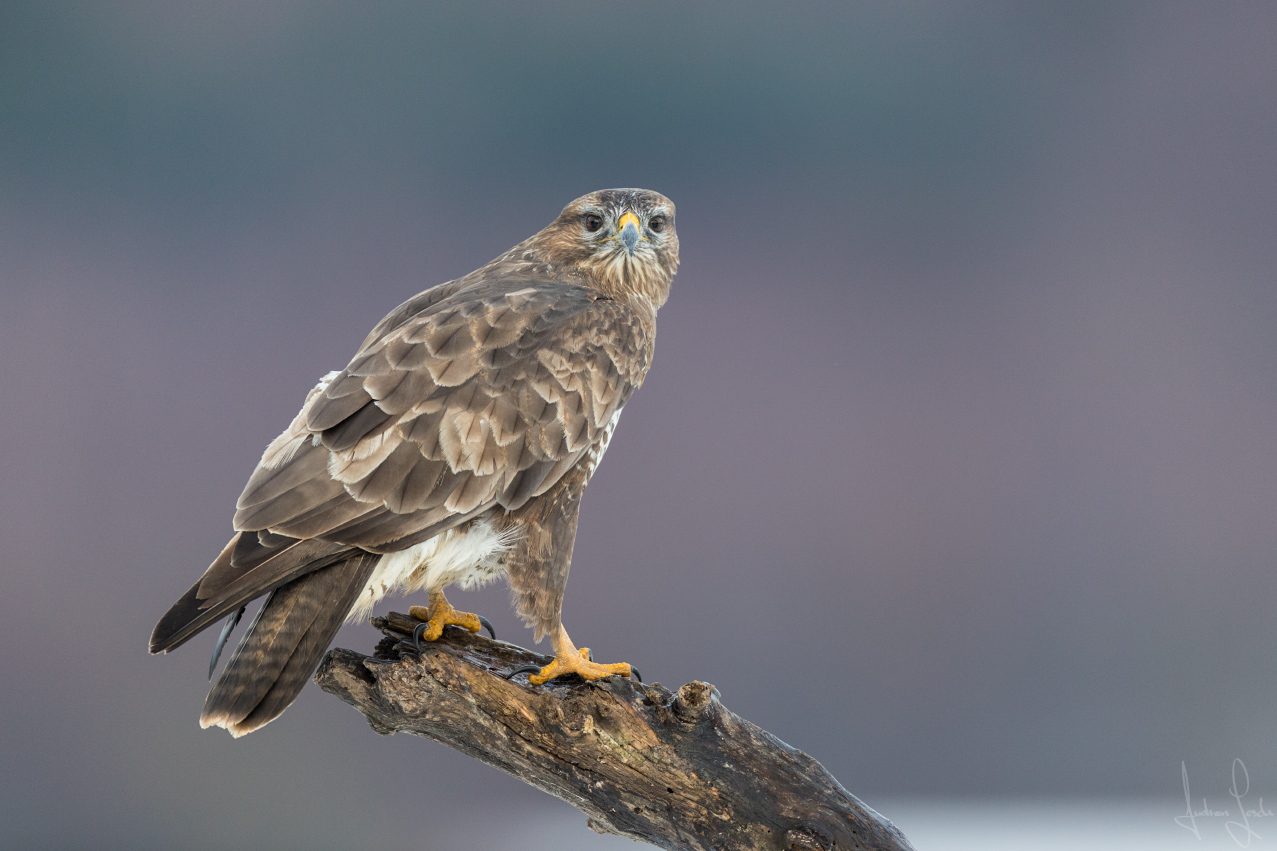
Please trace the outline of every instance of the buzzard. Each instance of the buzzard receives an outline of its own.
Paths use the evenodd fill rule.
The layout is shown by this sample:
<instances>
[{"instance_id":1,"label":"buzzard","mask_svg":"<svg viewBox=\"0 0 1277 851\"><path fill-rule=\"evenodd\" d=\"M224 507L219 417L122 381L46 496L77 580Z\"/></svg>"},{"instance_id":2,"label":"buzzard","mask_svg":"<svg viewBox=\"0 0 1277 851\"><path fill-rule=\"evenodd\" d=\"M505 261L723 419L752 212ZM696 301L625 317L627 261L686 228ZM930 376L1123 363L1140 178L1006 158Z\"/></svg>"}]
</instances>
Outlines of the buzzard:
<instances>
[{"instance_id":1,"label":"buzzard","mask_svg":"<svg viewBox=\"0 0 1277 851\"><path fill-rule=\"evenodd\" d=\"M267 599L206 699L200 725L223 727L238 738L280 716L301 691L342 622L364 616L386 593L428 590L429 606L410 608L431 642L450 624L478 632L484 619L454 609L443 595L446 586L474 587L505 575L521 619L553 643L555 659L529 678L537 684L571 673L590 680L634 673L629 664L598 664L574 645L561 621L561 609L583 491L609 444L625 404L642 383L653 358L656 311L665 303L679 261L674 206L666 197L643 189L597 191L571 202L548 227L467 276L427 290L397 307L372 330L345 369L322 377L289 427L267 447L236 505L234 536L199 580L160 620L149 641L152 654L171 651L222 618L227 618L212 664L248 602L264 594Z\"/></svg>"}]
</instances>

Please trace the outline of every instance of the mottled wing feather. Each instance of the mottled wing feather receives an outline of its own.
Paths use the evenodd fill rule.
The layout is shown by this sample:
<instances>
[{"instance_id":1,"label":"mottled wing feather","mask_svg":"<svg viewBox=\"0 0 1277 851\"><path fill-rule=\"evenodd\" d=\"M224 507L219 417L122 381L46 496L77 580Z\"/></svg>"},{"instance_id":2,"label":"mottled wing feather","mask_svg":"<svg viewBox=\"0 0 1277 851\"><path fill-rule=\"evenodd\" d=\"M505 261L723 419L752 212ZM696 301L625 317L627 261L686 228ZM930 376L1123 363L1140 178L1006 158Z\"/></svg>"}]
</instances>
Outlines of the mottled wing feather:
<instances>
[{"instance_id":1,"label":"mottled wing feather","mask_svg":"<svg viewBox=\"0 0 1277 851\"><path fill-rule=\"evenodd\" d=\"M150 641L151 652L165 652L176 648L213 623L259 596L299 576L346 557L350 547L318 540L297 540L264 530L239 532L228 544L202 577L173 605L156 626Z\"/></svg>"},{"instance_id":2,"label":"mottled wing feather","mask_svg":"<svg viewBox=\"0 0 1277 851\"><path fill-rule=\"evenodd\" d=\"M383 552L401 549L430 529L441 529L496 503L513 510L549 488L581 458L643 379L651 349L642 324L630 308L575 285L524 278L450 283L411 300L384 319L343 372L330 375L311 394L289 429L270 445L239 501L234 528L299 538L311 538Z\"/></svg>"}]
</instances>

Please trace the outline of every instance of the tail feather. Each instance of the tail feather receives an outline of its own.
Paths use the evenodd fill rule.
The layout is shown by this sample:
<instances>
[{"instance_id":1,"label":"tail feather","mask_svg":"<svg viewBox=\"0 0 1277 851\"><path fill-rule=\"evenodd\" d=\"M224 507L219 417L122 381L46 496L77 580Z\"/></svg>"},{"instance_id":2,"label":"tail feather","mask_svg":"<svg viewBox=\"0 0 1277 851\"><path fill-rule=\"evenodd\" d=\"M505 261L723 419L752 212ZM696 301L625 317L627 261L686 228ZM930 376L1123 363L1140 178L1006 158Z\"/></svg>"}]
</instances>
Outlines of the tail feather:
<instances>
[{"instance_id":1,"label":"tail feather","mask_svg":"<svg viewBox=\"0 0 1277 851\"><path fill-rule=\"evenodd\" d=\"M315 670L321 658L371 574L380 556L364 553L304 575L276 589L266 601L207 697L201 719L201 727L222 726L237 737L256 730L280 715L293 702Z\"/></svg>"}]
</instances>

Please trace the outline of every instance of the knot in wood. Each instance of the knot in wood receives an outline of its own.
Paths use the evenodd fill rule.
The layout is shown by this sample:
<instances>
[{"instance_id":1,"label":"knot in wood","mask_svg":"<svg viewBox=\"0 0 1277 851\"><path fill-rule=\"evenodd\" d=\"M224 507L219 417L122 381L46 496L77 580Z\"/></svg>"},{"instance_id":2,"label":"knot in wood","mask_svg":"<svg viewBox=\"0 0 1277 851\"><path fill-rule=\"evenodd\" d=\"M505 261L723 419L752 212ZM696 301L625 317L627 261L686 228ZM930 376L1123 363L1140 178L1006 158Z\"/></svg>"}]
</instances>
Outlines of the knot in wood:
<instances>
[{"instance_id":1,"label":"knot in wood","mask_svg":"<svg viewBox=\"0 0 1277 851\"><path fill-rule=\"evenodd\" d=\"M684 723L694 723L706 714L718 697L718 693L715 687L711 684L699 681L693 681L680 687L674 702L674 712Z\"/></svg>"}]
</instances>

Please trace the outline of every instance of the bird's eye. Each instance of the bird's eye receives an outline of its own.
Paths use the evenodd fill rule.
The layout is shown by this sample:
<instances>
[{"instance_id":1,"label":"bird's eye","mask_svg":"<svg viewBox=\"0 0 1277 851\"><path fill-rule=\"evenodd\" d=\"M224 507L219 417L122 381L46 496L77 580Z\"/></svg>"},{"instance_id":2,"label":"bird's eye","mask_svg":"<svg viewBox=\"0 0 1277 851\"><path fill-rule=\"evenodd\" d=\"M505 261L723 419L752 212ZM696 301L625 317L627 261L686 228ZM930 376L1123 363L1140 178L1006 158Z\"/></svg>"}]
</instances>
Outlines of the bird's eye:
<instances>
[{"instance_id":1,"label":"bird's eye","mask_svg":"<svg viewBox=\"0 0 1277 851\"><path fill-rule=\"evenodd\" d=\"M597 232L602 227L603 223L602 217L596 214L588 214L585 218L585 225L588 232Z\"/></svg>"},{"instance_id":2,"label":"bird's eye","mask_svg":"<svg viewBox=\"0 0 1277 851\"><path fill-rule=\"evenodd\" d=\"M662 232L665 226L665 218L662 216L656 216L651 219L649 223L649 229L655 233L659 233Z\"/></svg>"}]
</instances>

